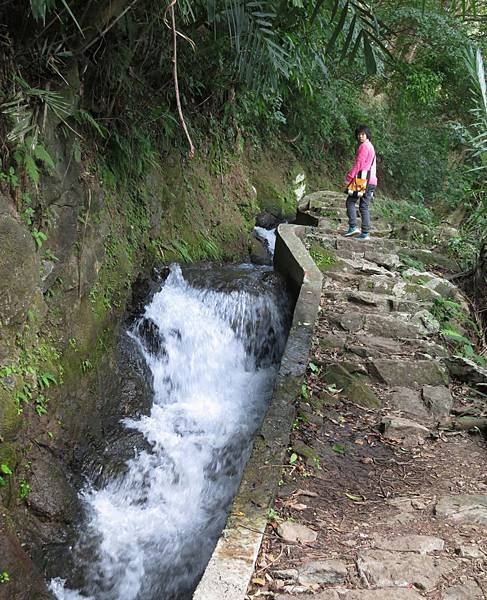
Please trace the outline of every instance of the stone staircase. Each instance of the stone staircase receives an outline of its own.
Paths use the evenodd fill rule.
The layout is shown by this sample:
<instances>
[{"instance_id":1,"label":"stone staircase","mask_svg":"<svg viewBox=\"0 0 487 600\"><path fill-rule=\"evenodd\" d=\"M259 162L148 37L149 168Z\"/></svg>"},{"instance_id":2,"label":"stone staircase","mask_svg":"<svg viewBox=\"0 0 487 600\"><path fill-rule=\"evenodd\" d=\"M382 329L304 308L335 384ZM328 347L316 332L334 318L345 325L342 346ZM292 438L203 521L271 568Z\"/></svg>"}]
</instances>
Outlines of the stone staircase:
<instances>
[{"instance_id":1,"label":"stone staircase","mask_svg":"<svg viewBox=\"0 0 487 600\"><path fill-rule=\"evenodd\" d=\"M312 353L313 369L307 378L307 392L297 406L303 422L293 435L293 449L304 465L303 475L283 476L284 485L275 504L281 518L270 527L279 535L262 552L256 579L266 573L267 587L249 587L248 599L264 594L279 600L304 599L329 600L480 600L487 597L487 537L487 475L476 477L480 467L466 459L472 451L485 466L486 442L463 433L447 439L441 426L451 418L452 409L464 406L466 394L481 395L487 383L487 371L463 358L452 359L440 331L441 325L431 313L436 303L451 299L468 313L468 306L460 291L438 271L454 271L457 266L451 258L389 238L394 229L387 223L374 222L370 240L364 241L340 236L347 226L343 194L326 191L307 195L298 209L298 222L307 226L304 242L324 275L320 312ZM414 463L426 464L442 478L422 487L398 484L397 489L385 493L380 473L377 482L371 480L384 457L396 465L407 464L414 480ZM475 374L469 387L457 380L459 364ZM355 480L368 492L342 494ZM286 558L266 566L266 552L272 557L285 554ZM424 265L425 269L411 268L411 260Z\"/></svg>"}]
</instances>

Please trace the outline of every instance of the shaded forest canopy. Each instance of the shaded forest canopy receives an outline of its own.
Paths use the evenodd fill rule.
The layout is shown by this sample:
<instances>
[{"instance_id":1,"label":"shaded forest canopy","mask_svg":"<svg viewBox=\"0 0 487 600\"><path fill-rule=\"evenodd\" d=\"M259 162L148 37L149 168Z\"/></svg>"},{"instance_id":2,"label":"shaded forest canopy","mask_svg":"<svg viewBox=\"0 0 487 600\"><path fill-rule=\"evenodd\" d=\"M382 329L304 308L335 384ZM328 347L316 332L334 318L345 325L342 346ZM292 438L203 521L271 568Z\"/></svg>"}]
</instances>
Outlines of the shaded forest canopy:
<instances>
[{"instance_id":1,"label":"shaded forest canopy","mask_svg":"<svg viewBox=\"0 0 487 600\"><path fill-rule=\"evenodd\" d=\"M70 0L3 1L0 7L1 78L0 120L3 181L12 184L26 176L36 183L41 169L50 167L52 160L42 135L48 118L68 135L76 132L72 150L79 155L97 152L105 157L109 172L120 185L143 175L157 154L189 150L176 106L173 38L177 39L178 89L189 134L200 153L210 139L227 148L250 141L255 146L290 143L298 155L308 160L327 161L331 166L349 159L355 146L351 132L358 122L367 122L373 130L383 190L413 202L418 218L429 220L428 207L434 206L446 214L460 204L486 208L481 185L485 178L487 105L482 57L487 47L487 10L485 2L406 2L347 0L221 0L158 2L151 0L74 1ZM483 230L484 209L476 216L475 231Z\"/></svg>"}]
</instances>

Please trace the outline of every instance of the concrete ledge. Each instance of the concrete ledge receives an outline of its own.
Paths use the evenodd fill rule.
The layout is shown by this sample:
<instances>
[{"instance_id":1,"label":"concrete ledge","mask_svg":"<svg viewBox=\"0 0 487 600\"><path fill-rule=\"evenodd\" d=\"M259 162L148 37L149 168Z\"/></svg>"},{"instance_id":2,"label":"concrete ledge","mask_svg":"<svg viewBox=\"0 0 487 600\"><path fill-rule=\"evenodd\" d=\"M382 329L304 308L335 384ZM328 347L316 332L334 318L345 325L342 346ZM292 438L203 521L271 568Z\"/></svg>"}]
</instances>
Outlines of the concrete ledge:
<instances>
[{"instance_id":1,"label":"concrete ledge","mask_svg":"<svg viewBox=\"0 0 487 600\"><path fill-rule=\"evenodd\" d=\"M299 392L306 368L312 335L320 304L322 275L309 255L299 236L304 234L304 227L282 224L278 227L274 263L275 268L292 282L297 298L293 320L270 405L254 444L253 450L246 467L226 525L203 576L193 596L193 600L244 600L266 527L268 508L272 505L281 475L281 466L285 460L294 413L294 402Z\"/></svg>"}]
</instances>

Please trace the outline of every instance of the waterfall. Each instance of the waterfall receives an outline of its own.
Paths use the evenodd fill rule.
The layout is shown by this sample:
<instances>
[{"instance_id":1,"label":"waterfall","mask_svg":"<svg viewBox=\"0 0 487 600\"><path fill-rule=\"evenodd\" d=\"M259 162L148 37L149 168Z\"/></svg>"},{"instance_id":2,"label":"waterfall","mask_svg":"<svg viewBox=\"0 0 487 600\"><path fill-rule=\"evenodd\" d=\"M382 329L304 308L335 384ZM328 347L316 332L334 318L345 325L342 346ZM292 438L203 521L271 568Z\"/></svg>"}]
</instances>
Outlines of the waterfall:
<instances>
[{"instance_id":1,"label":"waterfall","mask_svg":"<svg viewBox=\"0 0 487 600\"><path fill-rule=\"evenodd\" d=\"M252 441L267 406L286 336L286 317L279 305L279 292L268 287L258 293L251 287L235 283L224 289L203 288L186 282L179 265L173 265L167 280L130 331L152 372L154 396L151 413L137 420L125 419L124 426L142 432L151 449L139 451L128 461L126 472L99 489L88 483L81 492L86 514L73 555L79 573L74 577L75 585L58 578L51 580L50 589L59 600L164 600L189 599L205 567L221 530L250 452Z\"/></svg>"},{"instance_id":2,"label":"waterfall","mask_svg":"<svg viewBox=\"0 0 487 600\"><path fill-rule=\"evenodd\" d=\"M275 228L269 230L255 225L254 229L255 235L264 242L272 258L273 254L274 255L276 239L276 228Z\"/></svg>"}]
</instances>

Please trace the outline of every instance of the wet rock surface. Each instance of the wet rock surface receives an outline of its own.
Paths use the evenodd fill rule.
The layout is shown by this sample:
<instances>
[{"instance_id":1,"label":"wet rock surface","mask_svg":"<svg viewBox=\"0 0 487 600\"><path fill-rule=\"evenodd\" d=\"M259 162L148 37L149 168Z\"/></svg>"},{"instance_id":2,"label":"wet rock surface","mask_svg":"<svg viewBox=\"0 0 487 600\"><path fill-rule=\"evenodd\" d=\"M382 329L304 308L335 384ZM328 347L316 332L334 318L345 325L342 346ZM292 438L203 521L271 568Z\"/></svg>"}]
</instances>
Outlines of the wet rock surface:
<instances>
[{"instance_id":1,"label":"wet rock surface","mask_svg":"<svg viewBox=\"0 0 487 600\"><path fill-rule=\"evenodd\" d=\"M320 244L336 261L324 274L321 307L310 358L305 392L297 399L299 419L292 434L290 451L299 457L282 473L283 486L274 506L275 514L256 566L262 583L250 583L248 598L256 598L264 593L279 599L368 600L459 600L487 598L487 542L484 534L487 523L487 446L482 433L487 410L484 401L485 369L467 358L453 357L451 348L439 334L442 325L432 314L433 303L449 299L465 310L465 300L456 286L441 275L441 269L454 269L455 263L435 252L407 247L406 243L373 236L369 242L339 237L339 228L326 221L328 207L338 206L342 197L329 192L317 194L304 210L315 214L320 210L319 227L308 228L309 244ZM310 582L308 589L298 577L303 565L316 561L337 561L345 566L344 579L338 583ZM289 543L275 535L282 521L292 518L317 532L315 541ZM430 270L421 271L405 268L404 257L420 257ZM298 451L303 445L315 451L313 461ZM369 390L377 402L361 402ZM281 573L293 569L294 579L285 579Z\"/></svg>"}]
</instances>

